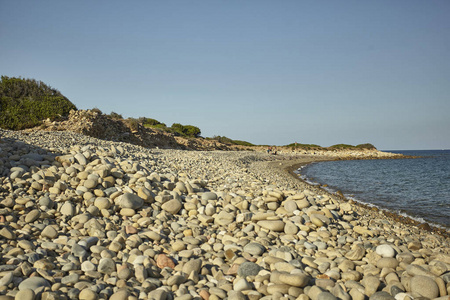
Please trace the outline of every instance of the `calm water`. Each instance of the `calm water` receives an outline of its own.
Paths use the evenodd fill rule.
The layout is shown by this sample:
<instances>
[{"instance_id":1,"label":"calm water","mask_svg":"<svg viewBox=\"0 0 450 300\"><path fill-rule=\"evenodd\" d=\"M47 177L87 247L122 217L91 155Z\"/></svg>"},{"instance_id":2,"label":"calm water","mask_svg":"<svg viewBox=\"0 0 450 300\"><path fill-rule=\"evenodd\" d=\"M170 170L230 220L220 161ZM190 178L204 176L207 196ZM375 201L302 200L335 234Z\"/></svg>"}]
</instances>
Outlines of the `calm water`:
<instances>
[{"instance_id":1,"label":"calm water","mask_svg":"<svg viewBox=\"0 0 450 300\"><path fill-rule=\"evenodd\" d=\"M327 184L332 191L340 190L347 196L359 201L402 214L410 216L418 220L440 225L449 229L450 225L450 150L428 150L426 151L389 151L406 155L423 156L423 158L413 159L338 161L314 163L303 168L300 172L303 178L310 182L323 184Z\"/></svg>"}]
</instances>

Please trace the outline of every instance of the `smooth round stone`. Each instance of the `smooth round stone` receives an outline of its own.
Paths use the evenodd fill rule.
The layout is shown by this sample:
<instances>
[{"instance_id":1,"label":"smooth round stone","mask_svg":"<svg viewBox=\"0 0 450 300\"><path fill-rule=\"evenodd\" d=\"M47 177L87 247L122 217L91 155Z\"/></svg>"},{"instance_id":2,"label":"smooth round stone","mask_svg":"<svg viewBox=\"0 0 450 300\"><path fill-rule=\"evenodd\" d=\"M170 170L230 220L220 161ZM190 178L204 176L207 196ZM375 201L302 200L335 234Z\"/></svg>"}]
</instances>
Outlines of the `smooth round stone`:
<instances>
[{"instance_id":1,"label":"smooth round stone","mask_svg":"<svg viewBox=\"0 0 450 300\"><path fill-rule=\"evenodd\" d=\"M87 165L87 160L85 156L81 153L77 153L77 155L76 153L74 157L78 162L79 164L83 166Z\"/></svg>"},{"instance_id":2,"label":"smooth round stone","mask_svg":"<svg viewBox=\"0 0 450 300\"><path fill-rule=\"evenodd\" d=\"M88 189L92 189L96 187L98 183L96 183L98 182L92 179L89 179L85 180L85 181L83 185Z\"/></svg>"},{"instance_id":3,"label":"smooth round stone","mask_svg":"<svg viewBox=\"0 0 450 300\"><path fill-rule=\"evenodd\" d=\"M52 226L49 225L44 228L45 229L41 232L41 236L44 237L51 239L56 239L54 238L58 237L58 233L56 229Z\"/></svg>"},{"instance_id":4,"label":"smooth round stone","mask_svg":"<svg viewBox=\"0 0 450 300\"><path fill-rule=\"evenodd\" d=\"M426 276L417 275L419 276L414 276L411 280L411 292L414 292L419 294L424 297L431 299L437 298L439 295L439 290L438 286L435 281L431 278Z\"/></svg>"},{"instance_id":5,"label":"smooth round stone","mask_svg":"<svg viewBox=\"0 0 450 300\"><path fill-rule=\"evenodd\" d=\"M219 214L215 215L214 219L215 223L223 226L231 224L235 220L235 216L231 213L229 213L225 211L221 211Z\"/></svg>"},{"instance_id":6,"label":"smooth round stone","mask_svg":"<svg viewBox=\"0 0 450 300\"><path fill-rule=\"evenodd\" d=\"M205 201L213 200L217 200L218 198L217 194L213 192L206 192L202 194L202 200Z\"/></svg>"},{"instance_id":7,"label":"smooth round stone","mask_svg":"<svg viewBox=\"0 0 450 300\"><path fill-rule=\"evenodd\" d=\"M99 260L98 271L101 273L110 275L111 273L116 271L116 265L113 259L109 258L103 258Z\"/></svg>"},{"instance_id":8,"label":"smooth round stone","mask_svg":"<svg viewBox=\"0 0 450 300\"><path fill-rule=\"evenodd\" d=\"M163 210L171 214L176 214L180 211L182 207L182 203L178 200L177 199L173 199L164 203L161 207Z\"/></svg>"},{"instance_id":9,"label":"smooth round stone","mask_svg":"<svg viewBox=\"0 0 450 300\"><path fill-rule=\"evenodd\" d=\"M324 226L325 224L322 220L314 216L311 216L310 218L312 223L317 226L320 227Z\"/></svg>"},{"instance_id":10,"label":"smooth round stone","mask_svg":"<svg viewBox=\"0 0 450 300\"><path fill-rule=\"evenodd\" d=\"M365 250L362 246L358 245L354 245L352 248L352 250L346 253L345 256L347 258L350 260L354 261L358 261L362 259L365 255L366 251Z\"/></svg>"},{"instance_id":11,"label":"smooth round stone","mask_svg":"<svg viewBox=\"0 0 450 300\"><path fill-rule=\"evenodd\" d=\"M72 274L71 274L62 278L61 279L61 283L65 285L70 285L74 284L79 281L80 275L75 273L74 273Z\"/></svg>"},{"instance_id":12,"label":"smooth round stone","mask_svg":"<svg viewBox=\"0 0 450 300\"><path fill-rule=\"evenodd\" d=\"M172 245L172 247L173 251L178 252L186 249L186 244L184 242L180 241L175 241Z\"/></svg>"},{"instance_id":13,"label":"smooth round stone","mask_svg":"<svg viewBox=\"0 0 450 300\"><path fill-rule=\"evenodd\" d=\"M317 300L337 300L337 299L334 295L329 292L323 292L318 295Z\"/></svg>"},{"instance_id":14,"label":"smooth round stone","mask_svg":"<svg viewBox=\"0 0 450 300\"><path fill-rule=\"evenodd\" d=\"M79 296L78 296L80 300L94 300L98 299L98 294L96 293L92 290L88 288L84 288L79 294Z\"/></svg>"},{"instance_id":15,"label":"smooth round stone","mask_svg":"<svg viewBox=\"0 0 450 300\"><path fill-rule=\"evenodd\" d=\"M390 293L383 291L382 291L374 293L372 296L370 296L369 300L395 300L395 298L389 294Z\"/></svg>"},{"instance_id":16,"label":"smooth round stone","mask_svg":"<svg viewBox=\"0 0 450 300\"><path fill-rule=\"evenodd\" d=\"M255 256L259 256L263 254L266 250L266 248L262 245L258 243L255 242L251 242L244 246L243 251Z\"/></svg>"},{"instance_id":17,"label":"smooth round stone","mask_svg":"<svg viewBox=\"0 0 450 300\"><path fill-rule=\"evenodd\" d=\"M126 289L123 289L119 290L112 295L111 296L109 299L110 300L127 300L130 295L130 294Z\"/></svg>"},{"instance_id":18,"label":"smooth round stone","mask_svg":"<svg viewBox=\"0 0 450 300\"><path fill-rule=\"evenodd\" d=\"M395 255L395 251L392 246L385 244L377 246L376 251L377 254L383 257L393 258Z\"/></svg>"},{"instance_id":19,"label":"smooth round stone","mask_svg":"<svg viewBox=\"0 0 450 300\"><path fill-rule=\"evenodd\" d=\"M31 289L26 289L18 292L17 293L15 297L15 299L22 300L34 300L35 298L35 292Z\"/></svg>"},{"instance_id":20,"label":"smooth round stone","mask_svg":"<svg viewBox=\"0 0 450 300\"><path fill-rule=\"evenodd\" d=\"M88 261L84 261L81 265L81 270L84 272L95 271L96 269L96 267L92 262Z\"/></svg>"},{"instance_id":21,"label":"smooth round stone","mask_svg":"<svg viewBox=\"0 0 450 300\"><path fill-rule=\"evenodd\" d=\"M308 284L310 279L308 275L302 274L292 274L280 273L279 276L279 280L284 283L293 286L300 287L304 287Z\"/></svg>"},{"instance_id":22,"label":"smooth round stone","mask_svg":"<svg viewBox=\"0 0 450 300\"><path fill-rule=\"evenodd\" d=\"M235 282L233 286L233 290L236 291L250 290L252 289L252 285L244 278L242 278L236 281L235 279Z\"/></svg>"},{"instance_id":23,"label":"smooth round stone","mask_svg":"<svg viewBox=\"0 0 450 300\"><path fill-rule=\"evenodd\" d=\"M20 283L18 288L19 288L20 291L24 290L29 289L33 290L35 292L41 289L42 288L49 287L51 286L49 282L43 278L41 277L32 277L27 279L26 279Z\"/></svg>"},{"instance_id":24,"label":"smooth round stone","mask_svg":"<svg viewBox=\"0 0 450 300\"><path fill-rule=\"evenodd\" d=\"M31 223L35 221L39 218L41 214L39 210L36 209L31 211L26 215L25 220L26 223Z\"/></svg>"},{"instance_id":25,"label":"smooth round stone","mask_svg":"<svg viewBox=\"0 0 450 300\"><path fill-rule=\"evenodd\" d=\"M263 228L277 232L281 232L285 230L284 229L285 224L283 221L279 220L261 220L263 221L258 221L257 224Z\"/></svg>"},{"instance_id":26,"label":"smooth round stone","mask_svg":"<svg viewBox=\"0 0 450 300\"><path fill-rule=\"evenodd\" d=\"M99 209L109 209L112 205L112 204L109 199L108 199L104 197L97 197L94 202L94 206L95 206Z\"/></svg>"},{"instance_id":27,"label":"smooth round stone","mask_svg":"<svg viewBox=\"0 0 450 300\"><path fill-rule=\"evenodd\" d=\"M3 227L0 231L0 236L2 236L7 239L12 240L12 239L16 239L16 235L13 231L6 227Z\"/></svg>"},{"instance_id":28,"label":"smooth round stone","mask_svg":"<svg viewBox=\"0 0 450 300\"><path fill-rule=\"evenodd\" d=\"M14 275L13 277L13 272L8 272L7 274L3 276L4 277L0 279L0 287L2 286L6 286L10 284L12 282Z\"/></svg>"},{"instance_id":29,"label":"smooth round stone","mask_svg":"<svg viewBox=\"0 0 450 300\"><path fill-rule=\"evenodd\" d=\"M293 200L288 200L284 202L284 207L286 210L287 211L291 213L298 209L297 203Z\"/></svg>"},{"instance_id":30,"label":"smooth round stone","mask_svg":"<svg viewBox=\"0 0 450 300\"><path fill-rule=\"evenodd\" d=\"M119 213L123 216L130 217L134 216L136 213L136 211L134 209L130 208L122 208Z\"/></svg>"},{"instance_id":31,"label":"smooth round stone","mask_svg":"<svg viewBox=\"0 0 450 300\"><path fill-rule=\"evenodd\" d=\"M71 252L75 257L83 257L87 255L87 250L82 246L78 244L74 244L72 247Z\"/></svg>"},{"instance_id":32,"label":"smooth round stone","mask_svg":"<svg viewBox=\"0 0 450 300\"><path fill-rule=\"evenodd\" d=\"M144 203L144 200L138 196L134 194L130 193L124 193L119 203L119 206L122 208L138 209L142 207Z\"/></svg>"},{"instance_id":33,"label":"smooth round stone","mask_svg":"<svg viewBox=\"0 0 450 300\"><path fill-rule=\"evenodd\" d=\"M390 257L383 257L377 261L377 267L381 269L384 268L391 268L395 269L399 264L399 263L396 258Z\"/></svg>"},{"instance_id":34,"label":"smooth round stone","mask_svg":"<svg viewBox=\"0 0 450 300\"><path fill-rule=\"evenodd\" d=\"M198 273L199 273L202 265L202 260L200 259L193 259L187 262L186 262L182 269L183 272L187 274L189 274L193 271L195 271Z\"/></svg>"},{"instance_id":35,"label":"smooth round stone","mask_svg":"<svg viewBox=\"0 0 450 300\"><path fill-rule=\"evenodd\" d=\"M186 277L181 275L175 275L170 277L169 277L167 281L167 285L171 286L175 285L179 285L185 282L186 282Z\"/></svg>"},{"instance_id":36,"label":"smooth round stone","mask_svg":"<svg viewBox=\"0 0 450 300\"><path fill-rule=\"evenodd\" d=\"M246 261L239 265L238 271L237 272L240 277L244 278L248 276L255 276L259 273L262 268L258 265L257 264L252 262Z\"/></svg>"},{"instance_id":37,"label":"smooth round stone","mask_svg":"<svg viewBox=\"0 0 450 300\"><path fill-rule=\"evenodd\" d=\"M67 201L62 206L60 211L62 215L67 216L74 216L75 214L75 209L71 203Z\"/></svg>"}]
</instances>

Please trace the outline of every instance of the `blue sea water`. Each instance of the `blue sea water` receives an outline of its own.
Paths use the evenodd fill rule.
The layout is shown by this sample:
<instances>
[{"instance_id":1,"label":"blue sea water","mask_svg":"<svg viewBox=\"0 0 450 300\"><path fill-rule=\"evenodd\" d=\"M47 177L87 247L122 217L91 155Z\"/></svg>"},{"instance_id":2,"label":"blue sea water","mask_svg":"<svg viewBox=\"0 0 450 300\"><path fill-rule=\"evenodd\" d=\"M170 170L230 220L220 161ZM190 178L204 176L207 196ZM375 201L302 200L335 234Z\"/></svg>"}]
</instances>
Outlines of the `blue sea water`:
<instances>
[{"instance_id":1,"label":"blue sea water","mask_svg":"<svg viewBox=\"0 0 450 300\"><path fill-rule=\"evenodd\" d=\"M422 222L426 222L450 229L450 150L435 150L411 151L388 151L413 156L421 156L421 158L407 159L333 161L313 163L299 170L302 178L311 183L326 185L333 192L339 190L346 196L361 202L404 215L407 215Z\"/></svg>"}]
</instances>

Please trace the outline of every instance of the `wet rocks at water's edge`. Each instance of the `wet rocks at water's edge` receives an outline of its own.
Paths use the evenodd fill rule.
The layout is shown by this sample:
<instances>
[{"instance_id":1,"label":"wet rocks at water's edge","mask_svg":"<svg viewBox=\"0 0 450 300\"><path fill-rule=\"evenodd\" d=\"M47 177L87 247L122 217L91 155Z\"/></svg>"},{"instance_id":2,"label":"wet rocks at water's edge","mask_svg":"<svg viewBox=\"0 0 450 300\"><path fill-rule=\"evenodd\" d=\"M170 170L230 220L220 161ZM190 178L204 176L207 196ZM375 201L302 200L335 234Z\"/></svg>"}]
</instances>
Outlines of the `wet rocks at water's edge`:
<instances>
[{"instance_id":1,"label":"wet rocks at water's edge","mask_svg":"<svg viewBox=\"0 0 450 300\"><path fill-rule=\"evenodd\" d=\"M348 299L433 299L450 295L450 250L448 238L386 219L380 212L367 210L284 177L264 167L265 155L251 152L212 152L147 149L122 143L108 142L64 132L23 134L19 132L1 131L0 152L0 299L206 299L300 299L305 300Z\"/></svg>"}]
</instances>

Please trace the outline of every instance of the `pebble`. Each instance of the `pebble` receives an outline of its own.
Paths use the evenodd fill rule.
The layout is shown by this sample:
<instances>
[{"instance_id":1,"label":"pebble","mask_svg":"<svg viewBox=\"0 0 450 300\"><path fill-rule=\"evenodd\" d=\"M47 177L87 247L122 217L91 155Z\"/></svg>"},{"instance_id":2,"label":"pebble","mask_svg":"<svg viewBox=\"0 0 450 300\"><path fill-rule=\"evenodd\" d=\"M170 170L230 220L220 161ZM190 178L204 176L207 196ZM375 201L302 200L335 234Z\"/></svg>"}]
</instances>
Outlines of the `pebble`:
<instances>
[{"instance_id":1,"label":"pebble","mask_svg":"<svg viewBox=\"0 0 450 300\"><path fill-rule=\"evenodd\" d=\"M215 300L224 299L341 300L387 299L408 300L413 297L435 298L445 295L449 289L449 239L414 227L395 222L376 211L366 209L309 185L283 173L279 163L288 165L285 154L270 156L263 152L187 151L168 149L149 149L120 142L105 141L67 132L15 132L0 130L0 294L19 295L21 299L102 299Z\"/></svg>"}]
</instances>

